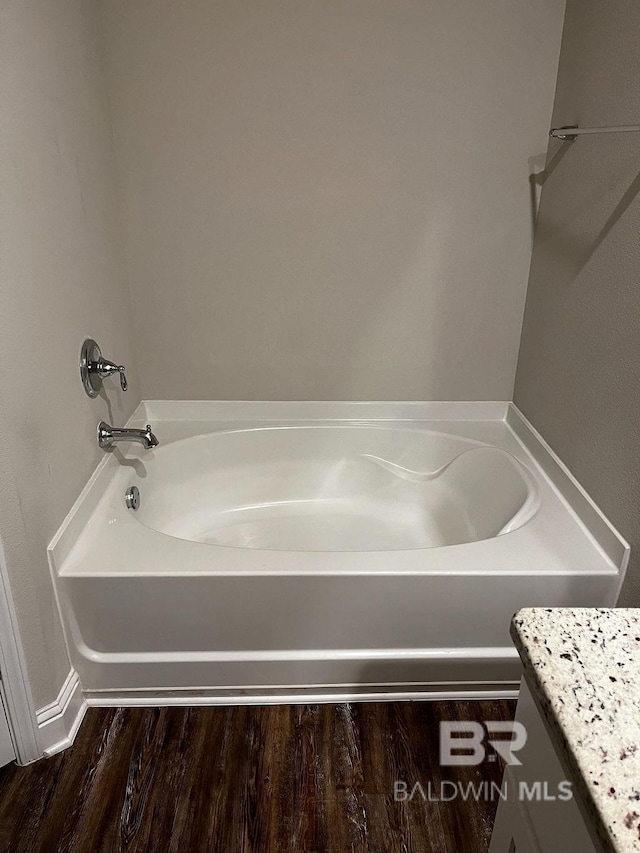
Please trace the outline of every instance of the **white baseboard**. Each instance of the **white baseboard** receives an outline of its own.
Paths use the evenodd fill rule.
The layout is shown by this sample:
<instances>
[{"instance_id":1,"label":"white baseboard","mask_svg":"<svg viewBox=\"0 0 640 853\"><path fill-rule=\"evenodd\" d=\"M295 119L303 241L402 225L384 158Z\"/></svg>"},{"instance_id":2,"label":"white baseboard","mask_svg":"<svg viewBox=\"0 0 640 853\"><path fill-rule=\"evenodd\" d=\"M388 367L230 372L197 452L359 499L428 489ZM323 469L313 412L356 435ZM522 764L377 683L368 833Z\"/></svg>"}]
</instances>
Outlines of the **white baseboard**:
<instances>
[{"instance_id":1,"label":"white baseboard","mask_svg":"<svg viewBox=\"0 0 640 853\"><path fill-rule=\"evenodd\" d=\"M36 714L40 741L44 757L50 757L72 745L76 734L87 710L87 704L84 699L78 674L75 670L71 669L64 683L56 700L48 705L38 710Z\"/></svg>"}]
</instances>

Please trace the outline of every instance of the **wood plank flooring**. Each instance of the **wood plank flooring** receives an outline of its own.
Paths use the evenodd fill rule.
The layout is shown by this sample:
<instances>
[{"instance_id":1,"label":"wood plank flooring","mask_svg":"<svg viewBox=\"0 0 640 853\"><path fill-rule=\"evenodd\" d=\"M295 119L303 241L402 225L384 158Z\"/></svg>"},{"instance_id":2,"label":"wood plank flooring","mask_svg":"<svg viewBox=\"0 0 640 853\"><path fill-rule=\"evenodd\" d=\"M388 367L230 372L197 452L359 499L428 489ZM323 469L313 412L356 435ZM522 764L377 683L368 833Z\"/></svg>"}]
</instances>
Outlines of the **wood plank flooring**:
<instances>
[{"instance_id":1,"label":"wood plank flooring","mask_svg":"<svg viewBox=\"0 0 640 853\"><path fill-rule=\"evenodd\" d=\"M434 797L439 794L440 781L501 783L501 766L496 760L473 767L439 768L439 720L512 720L516 703L502 702L391 703L217 708L89 709L73 748L24 768L10 765L0 770L0 852L5 853L240 853L452 853L483 853L487 851L496 804L472 798L432 803L417 795L410 801L394 801L394 782L420 783L426 793L430 781Z\"/></svg>"}]
</instances>

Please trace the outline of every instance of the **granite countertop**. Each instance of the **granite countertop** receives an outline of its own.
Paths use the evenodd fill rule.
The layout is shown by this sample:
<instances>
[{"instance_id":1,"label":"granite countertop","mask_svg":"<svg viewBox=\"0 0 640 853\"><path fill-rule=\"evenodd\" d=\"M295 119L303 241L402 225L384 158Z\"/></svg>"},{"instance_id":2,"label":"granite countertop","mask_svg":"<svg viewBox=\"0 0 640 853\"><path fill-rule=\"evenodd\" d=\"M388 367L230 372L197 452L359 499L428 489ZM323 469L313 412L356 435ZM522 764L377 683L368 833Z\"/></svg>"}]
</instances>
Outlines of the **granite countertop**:
<instances>
[{"instance_id":1,"label":"granite countertop","mask_svg":"<svg viewBox=\"0 0 640 853\"><path fill-rule=\"evenodd\" d=\"M558 750L571 773L574 790L604 850L625 853L640 851L640 609L533 608L520 610L512 620L511 633L524 665L527 681L543 713Z\"/></svg>"}]
</instances>

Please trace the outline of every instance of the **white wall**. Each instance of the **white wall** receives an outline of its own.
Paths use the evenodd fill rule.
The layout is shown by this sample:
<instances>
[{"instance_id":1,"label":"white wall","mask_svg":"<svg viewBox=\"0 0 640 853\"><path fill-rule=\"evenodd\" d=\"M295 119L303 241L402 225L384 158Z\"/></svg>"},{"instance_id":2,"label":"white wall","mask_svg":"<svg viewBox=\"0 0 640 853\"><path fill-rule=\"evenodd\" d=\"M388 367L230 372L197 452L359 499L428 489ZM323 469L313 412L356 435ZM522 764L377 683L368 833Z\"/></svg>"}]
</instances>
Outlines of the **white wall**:
<instances>
[{"instance_id":1,"label":"white wall","mask_svg":"<svg viewBox=\"0 0 640 853\"><path fill-rule=\"evenodd\" d=\"M514 399L631 544L631 559L621 600L625 605L640 606L640 236L640 141L638 134L602 135L579 138L574 144L553 143L543 189L533 257ZM568 0L554 115L554 124L609 125L636 123L640 114L640 5L634 0Z\"/></svg>"},{"instance_id":2,"label":"white wall","mask_svg":"<svg viewBox=\"0 0 640 853\"><path fill-rule=\"evenodd\" d=\"M352 0L245 2L234 0L102 0L101 9L137 341L136 355L146 398L379 399L510 399L512 391L530 256L532 224L529 174L546 150L565 0Z\"/></svg>"},{"instance_id":3,"label":"white wall","mask_svg":"<svg viewBox=\"0 0 640 853\"><path fill-rule=\"evenodd\" d=\"M106 87L99 61L96 8L92 0L67 0L63 4L38 0L4 0L0 10L0 101L2 105L0 163L0 280L0 526L36 707L55 699L69 668L46 561L46 546L101 457L95 438L96 423L104 416L122 424L139 400L132 344L131 308L124 265L115 189L115 173ZM81 342L89 333L103 345L106 356L122 360L129 367L130 391L122 396L117 383L109 388L108 398L91 400L85 396L79 379L78 362Z\"/></svg>"}]
</instances>

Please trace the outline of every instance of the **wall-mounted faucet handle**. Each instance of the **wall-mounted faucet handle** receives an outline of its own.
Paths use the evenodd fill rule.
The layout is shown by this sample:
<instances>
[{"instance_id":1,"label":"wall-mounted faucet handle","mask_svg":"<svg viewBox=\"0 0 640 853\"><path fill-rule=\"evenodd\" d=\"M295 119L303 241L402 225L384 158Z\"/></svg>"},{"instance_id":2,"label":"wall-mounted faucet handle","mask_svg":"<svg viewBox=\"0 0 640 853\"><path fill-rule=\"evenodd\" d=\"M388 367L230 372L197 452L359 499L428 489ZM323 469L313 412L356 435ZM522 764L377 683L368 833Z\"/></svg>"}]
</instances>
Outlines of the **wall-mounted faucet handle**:
<instances>
[{"instance_id":1,"label":"wall-mounted faucet handle","mask_svg":"<svg viewBox=\"0 0 640 853\"><path fill-rule=\"evenodd\" d=\"M101 357L101 360L97 362L95 366L101 379L104 379L116 373L120 373L120 382L122 390L126 391L128 387L125 372L125 365L117 365L114 363Z\"/></svg>"},{"instance_id":2,"label":"wall-mounted faucet handle","mask_svg":"<svg viewBox=\"0 0 640 853\"><path fill-rule=\"evenodd\" d=\"M118 373L122 390L126 391L128 387L124 365L119 365L103 357L99 345L92 339L88 338L84 341L81 352L80 365L81 378L87 395L91 397L96 397L101 389L104 379Z\"/></svg>"}]
</instances>

